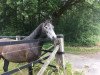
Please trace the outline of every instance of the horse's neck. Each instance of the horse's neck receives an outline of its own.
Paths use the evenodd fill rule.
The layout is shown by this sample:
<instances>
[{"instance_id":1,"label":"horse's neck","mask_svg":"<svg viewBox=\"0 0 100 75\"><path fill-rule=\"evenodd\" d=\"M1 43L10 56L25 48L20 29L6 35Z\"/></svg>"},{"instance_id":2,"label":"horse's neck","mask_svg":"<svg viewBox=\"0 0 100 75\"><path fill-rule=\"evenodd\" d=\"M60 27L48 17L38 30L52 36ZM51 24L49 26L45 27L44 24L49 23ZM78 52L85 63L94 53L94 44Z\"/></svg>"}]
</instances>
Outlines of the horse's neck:
<instances>
[{"instance_id":1,"label":"horse's neck","mask_svg":"<svg viewBox=\"0 0 100 75\"><path fill-rule=\"evenodd\" d=\"M39 25L31 34L23 39L23 40L27 40L38 39L41 34L42 30L42 25Z\"/></svg>"},{"instance_id":2,"label":"horse's neck","mask_svg":"<svg viewBox=\"0 0 100 75\"><path fill-rule=\"evenodd\" d=\"M44 43L43 39L45 38L42 39L42 38L39 37L42 35L42 24L40 24L31 34L23 39L21 40L29 40L38 39L36 46L41 46L42 47ZM34 45L36 44L34 43L33 43Z\"/></svg>"}]
</instances>

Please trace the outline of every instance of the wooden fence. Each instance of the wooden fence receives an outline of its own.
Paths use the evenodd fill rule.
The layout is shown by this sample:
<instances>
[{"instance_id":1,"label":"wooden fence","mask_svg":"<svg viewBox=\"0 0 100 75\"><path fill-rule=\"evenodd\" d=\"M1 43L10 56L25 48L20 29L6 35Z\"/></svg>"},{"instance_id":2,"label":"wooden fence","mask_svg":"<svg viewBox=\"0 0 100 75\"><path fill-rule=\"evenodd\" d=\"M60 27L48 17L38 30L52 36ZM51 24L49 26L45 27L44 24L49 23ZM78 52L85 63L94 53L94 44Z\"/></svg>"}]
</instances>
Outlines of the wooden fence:
<instances>
[{"instance_id":1,"label":"wooden fence","mask_svg":"<svg viewBox=\"0 0 100 75\"><path fill-rule=\"evenodd\" d=\"M43 60L45 60L46 61L41 68L37 74L38 75L43 75L44 72L50 63L50 62L54 60L55 57L56 59L56 60L59 65L60 66L64 68L65 68L65 64L64 55L64 38L62 34L58 34L60 35L57 35L57 38L54 42L54 47L53 52L49 55L51 56L43 57L42 59L38 59L38 60L32 62L18 68L12 70L4 73L0 75L10 75L21 70L29 67L30 65L35 64L42 61ZM33 41L37 42L39 40L32 40L34 41L30 40L23 41L19 40L21 41L14 41L4 42L0 42L0 46L11 45L17 44L28 43L32 43ZM50 52L52 51L47 51Z\"/></svg>"},{"instance_id":2,"label":"wooden fence","mask_svg":"<svg viewBox=\"0 0 100 75\"><path fill-rule=\"evenodd\" d=\"M22 40L20 39L27 37L25 36L20 36L16 35L18 36L0 36L0 38L12 38L18 40Z\"/></svg>"}]
</instances>

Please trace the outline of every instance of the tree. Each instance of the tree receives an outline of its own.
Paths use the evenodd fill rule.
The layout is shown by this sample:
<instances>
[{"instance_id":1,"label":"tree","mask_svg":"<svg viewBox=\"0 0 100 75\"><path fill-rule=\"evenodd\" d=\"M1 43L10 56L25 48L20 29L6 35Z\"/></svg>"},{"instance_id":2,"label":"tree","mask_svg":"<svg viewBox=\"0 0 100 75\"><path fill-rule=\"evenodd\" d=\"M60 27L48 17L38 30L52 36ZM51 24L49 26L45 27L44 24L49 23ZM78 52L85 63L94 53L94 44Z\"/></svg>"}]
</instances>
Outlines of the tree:
<instances>
[{"instance_id":1,"label":"tree","mask_svg":"<svg viewBox=\"0 0 100 75\"><path fill-rule=\"evenodd\" d=\"M60 24L56 27L58 29L55 31L60 31L57 33L63 33L65 36L65 40L70 43L75 43L73 44L77 43L79 45L92 45L96 43L100 38L97 36L100 36L100 14L99 9L100 11L99 4L96 0L96 4L95 1L91 4L87 2L78 3L77 5L73 6L71 10L68 10L61 16L59 21L56 23Z\"/></svg>"},{"instance_id":2,"label":"tree","mask_svg":"<svg viewBox=\"0 0 100 75\"><path fill-rule=\"evenodd\" d=\"M67 42L73 42L82 43L86 44L86 43L91 41L89 37L93 37L90 35L96 36L100 34L96 33L100 30L99 28L100 20L99 15L100 11L100 1L96 0L0 0L0 34L3 35L27 35L33 31L36 27L38 25L46 19L48 18L52 18L53 22L53 26L54 24L56 29L55 29L58 34L59 32L65 34L65 38ZM94 43L94 38L91 38L93 41ZM68 33L65 33L66 32Z\"/></svg>"}]
</instances>

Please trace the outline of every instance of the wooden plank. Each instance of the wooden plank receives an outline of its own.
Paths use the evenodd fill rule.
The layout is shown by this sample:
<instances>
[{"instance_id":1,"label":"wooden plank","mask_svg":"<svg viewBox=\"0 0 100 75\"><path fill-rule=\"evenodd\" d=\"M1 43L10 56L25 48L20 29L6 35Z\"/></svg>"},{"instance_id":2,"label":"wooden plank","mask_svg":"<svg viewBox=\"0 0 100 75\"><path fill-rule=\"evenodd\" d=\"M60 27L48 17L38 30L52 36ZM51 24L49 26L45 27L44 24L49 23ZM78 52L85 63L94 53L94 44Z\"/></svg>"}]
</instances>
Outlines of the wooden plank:
<instances>
[{"instance_id":1,"label":"wooden plank","mask_svg":"<svg viewBox=\"0 0 100 75\"><path fill-rule=\"evenodd\" d=\"M19 41L17 40L21 40L21 36L16 36L16 40Z\"/></svg>"},{"instance_id":2,"label":"wooden plank","mask_svg":"<svg viewBox=\"0 0 100 75\"><path fill-rule=\"evenodd\" d=\"M16 36L0 36L0 38L16 38ZM19 36L22 38L28 37L26 36Z\"/></svg>"},{"instance_id":3,"label":"wooden plank","mask_svg":"<svg viewBox=\"0 0 100 75\"><path fill-rule=\"evenodd\" d=\"M33 39L35 40L25 40L15 41L17 40L13 41L1 42L0 41L0 46L11 45L18 44L29 43L38 42L40 40L37 39ZM41 41L43 41L42 39Z\"/></svg>"},{"instance_id":4,"label":"wooden plank","mask_svg":"<svg viewBox=\"0 0 100 75\"><path fill-rule=\"evenodd\" d=\"M54 49L54 50L49 57L45 62L44 64L40 70L37 74L38 75L43 75L43 74L47 67L50 63L50 62L54 60L55 55L57 52L59 48L59 45L57 45Z\"/></svg>"},{"instance_id":5,"label":"wooden plank","mask_svg":"<svg viewBox=\"0 0 100 75\"><path fill-rule=\"evenodd\" d=\"M56 59L59 66L59 67L63 67L65 70L65 63L64 50L64 36L61 34L57 36L57 41L59 44L59 49L57 54L56 55Z\"/></svg>"}]
</instances>

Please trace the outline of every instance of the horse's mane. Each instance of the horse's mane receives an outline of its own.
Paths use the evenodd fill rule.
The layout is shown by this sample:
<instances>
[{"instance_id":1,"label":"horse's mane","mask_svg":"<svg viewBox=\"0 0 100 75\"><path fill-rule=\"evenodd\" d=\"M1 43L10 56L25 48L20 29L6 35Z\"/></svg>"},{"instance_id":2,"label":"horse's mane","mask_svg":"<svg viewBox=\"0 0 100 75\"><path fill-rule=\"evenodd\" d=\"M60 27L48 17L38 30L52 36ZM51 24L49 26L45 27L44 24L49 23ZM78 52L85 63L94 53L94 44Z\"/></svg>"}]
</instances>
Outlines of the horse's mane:
<instances>
[{"instance_id":1,"label":"horse's mane","mask_svg":"<svg viewBox=\"0 0 100 75\"><path fill-rule=\"evenodd\" d=\"M27 40L36 39L36 37L39 33L40 35L40 31L41 33L43 23L41 23L31 34L23 39L21 40Z\"/></svg>"}]
</instances>

